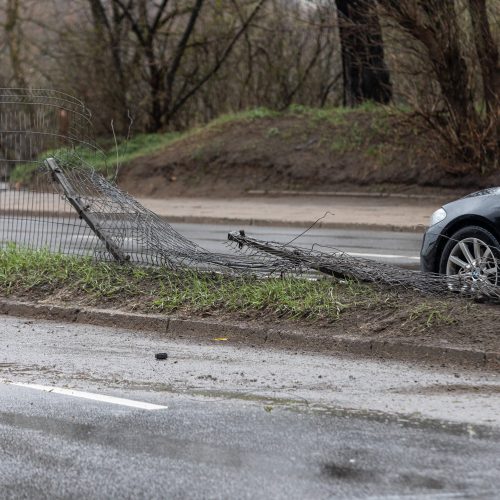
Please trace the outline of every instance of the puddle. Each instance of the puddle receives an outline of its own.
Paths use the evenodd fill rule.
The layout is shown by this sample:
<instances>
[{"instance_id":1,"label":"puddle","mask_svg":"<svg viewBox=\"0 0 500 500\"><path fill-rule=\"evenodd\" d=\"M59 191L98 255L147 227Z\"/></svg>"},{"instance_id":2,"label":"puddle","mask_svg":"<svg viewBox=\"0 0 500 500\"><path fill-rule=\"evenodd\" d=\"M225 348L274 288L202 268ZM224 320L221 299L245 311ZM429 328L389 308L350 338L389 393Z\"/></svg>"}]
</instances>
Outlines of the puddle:
<instances>
[{"instance_id":1,"label":"puddle","mask_svg":"<svg viewBox=\"0 0 500 500\"><path fill-rule=\"evenodd\" d=\"M441 480L428 476L421 475L417 474L402 474L398 476L395 482L402 485L411 488L416 488L429 489L436 490L445 488L445 484Z\"/></svg>"},{"instance_id":2,"label":"puddle","mask_svg":"<svg viewBox=\"0 0 500 500\"><path fill-rule=\"evenodd\" d=\"M353 480L366 482L375 480L377 476L376 471L367 470L358 468L352 465L348 465L331 463L325 463L321 465L321 475L332 479L349 481Z\"/></svg>"},{"instance_id":3,"label":"puddle","mask_svg":"<svg viewBox=\"0 0 500 500\"><path fill-rule=\"evenodd\" d=\"M411 394L440 395L450 393L455 394L465 394L472 395L476 394L481 395L495 395L500 394L500 385L492 384L477 384L473 385L463 384L435 384L422 387L410 387L393 390L392 392L400 394Z\"/></svg>"}]
</instances>

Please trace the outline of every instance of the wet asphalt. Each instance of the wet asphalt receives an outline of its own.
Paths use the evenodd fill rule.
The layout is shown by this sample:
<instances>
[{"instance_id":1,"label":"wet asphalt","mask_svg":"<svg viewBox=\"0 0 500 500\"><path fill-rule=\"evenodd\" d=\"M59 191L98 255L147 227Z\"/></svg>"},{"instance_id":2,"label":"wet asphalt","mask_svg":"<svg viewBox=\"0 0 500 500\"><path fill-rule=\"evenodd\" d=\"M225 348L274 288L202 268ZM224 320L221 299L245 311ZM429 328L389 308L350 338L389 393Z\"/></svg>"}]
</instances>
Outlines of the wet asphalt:
<instances>
[{"instance_id":1,"label":"wet asphalt","mask_svg":"<svg viewBox=\"0 0 500 500\"><path fill-rule=\"evenodd\" d=\"M500 447L496 438L482 436L470 437L464 430L435 428L431 424L414 425L346 413L326 414L277 408L270 411L249 402L229 400L196 400L184 395L169 399L169 409L155 412L126 409L8 386L0 387L0 441L1 445L0 488L2 498L200 498L259 498L294 499L317 498L383 498L389 496L419 498L495 498L500 478Z\"/></svg>"},{"instance_id":2,"label":"wet asphalt","mask_svg":"<svg viewBox=\"0 0 500 500\"><path fill-rule=\"evenodd\" d=\"M418 233L406 232L357 229L301 228L275 226L269 227L259 226L237 227L224 224L203 224L177 223L171 225L185 236L197 242L209 251L227 252L227 236L228 232L241 229L245 230L247 235L266 241L275 241L286 244L292 241L294 245L308 249L312 248L329 252L333 249L344 251L352 255L411 268L419 268L419 255L423 235Z\"/></svg>"},{"instance_id":3,"label":"wet asphalt","mask_svg":"<svg viewBox=\"0 0 500 500\"><path fill-rule=\"evenodd\" d=\"M154 334L0 316L0 498L313 498L496 498L500 477L500 382L498 374L375 360L368 360L232 345L231 339L200 343ZM164 405L165 409L146 410L37 390L29 384L81 391ZM168 352L168 360L156 361L155 352Z\"/></svg>"}]
</instances>

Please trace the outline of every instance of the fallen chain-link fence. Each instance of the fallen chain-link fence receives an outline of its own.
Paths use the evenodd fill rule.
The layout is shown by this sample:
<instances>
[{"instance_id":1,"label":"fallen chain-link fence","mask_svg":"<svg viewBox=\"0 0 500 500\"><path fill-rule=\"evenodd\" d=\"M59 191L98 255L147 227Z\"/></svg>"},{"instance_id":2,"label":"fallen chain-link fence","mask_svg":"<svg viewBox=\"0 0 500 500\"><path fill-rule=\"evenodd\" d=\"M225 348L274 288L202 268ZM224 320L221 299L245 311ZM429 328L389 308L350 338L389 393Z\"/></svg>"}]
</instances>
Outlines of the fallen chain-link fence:
<instances>
[{"instance_id":1,"label":"fallen chain-link fence","mask_svg":"<svg viewBox=\"0 0 500 500\"><path fill-rule=\"evenodd\" d=\"M392 265L352 256L337 249L315 246L309 250L295 246L257 240L246 236L244 232L230 233L229 241L236 251L229 253L210 252L181 235L165 220L144 207L130 195L122 191L109 179L111 170L106 164L104 153L91 137L91 115L80 101L64 94L46 90L0 89L0 230L0 245L14 243L30 249L47 249L54 252L76 255L91 255L96 259L156 266L166 266L172 269L190 269L236 274L248 273L264 276L288 274L320 273L339 278L347 278L436 295L458 292L467 297L481 297L500 298L496 274L488 279L473 280L460 275L450 276L408 270Z\"/></svg>"},{"instance_id":2,"label":"fallen chain-link fence","mask_svg":"<svg viewBox=\"0 0 500 500\"><path fill-rule=\"evenodd\" d=\"M48 249L59 253L83 256L89 255L98 260L110 260L157 266L166 266L172 269L185 268L223 272L250 272L269 275L288 271L292 266L284 260L271 257L266 258L237 254L228 254L209 252L180 234L165 220L144 207L131 196L121 190L102 175L83 163L78 156L70 160L67 156L62 160L47 158L31 179L29 188L13 189L7 188L0 192L0 230L2 243L14 242L21 246L32 249Z\"/></svg>"},{"instance_id":3,"label":"fallen chain-link fence","mask_svg":"<svg viewBox=\"0 0 500 500\"><path fill-rule=\"evenodd\" d=\"M263 255L268 255L287 260L298 268L314 270L324 274L342 279L349 278L380 285L401 288L426 294L439 295L447 295L457 292L466 297L477 298L500 298L500 287L494 282L487 280L474 280L458 275L449 276L435 273L425 273L420 271L407 269L394 265L354 256L338 249L317 245L309 250L288 244L258 240L247 236L244 231L229 233L228 238L239 250L250 249Z\"/></svg>"}]
</instances>

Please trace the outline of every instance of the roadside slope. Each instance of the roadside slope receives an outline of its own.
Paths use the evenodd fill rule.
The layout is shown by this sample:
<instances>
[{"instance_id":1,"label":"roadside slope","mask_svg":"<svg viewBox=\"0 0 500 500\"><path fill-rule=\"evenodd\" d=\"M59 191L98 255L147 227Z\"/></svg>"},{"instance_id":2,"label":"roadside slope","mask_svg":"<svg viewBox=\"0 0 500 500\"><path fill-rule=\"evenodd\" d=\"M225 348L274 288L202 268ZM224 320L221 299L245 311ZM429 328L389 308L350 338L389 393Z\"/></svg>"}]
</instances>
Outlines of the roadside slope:
<instances>
[{"instance_id":1,"label":"roadside slope","mask_svg":"<svg viewBox=\"0 0 500 500\"><path fill-rule=\"evenodd\" d=\"M323 110L296 107L282 113L259 109L235 115L222 117L208 125L184 134L153 152L130 159L120 171L119 183L124 189L137 196L150 197L183 196L238 197L252 190L344 191L391 192L437 194L461 194L476 188L498 182L493 178L482 178L476 175L463 175L465 166L438 156L435 137L418 129L406 113L372 105L353 110L342 108Z\"/></svg>"}]
</instances>

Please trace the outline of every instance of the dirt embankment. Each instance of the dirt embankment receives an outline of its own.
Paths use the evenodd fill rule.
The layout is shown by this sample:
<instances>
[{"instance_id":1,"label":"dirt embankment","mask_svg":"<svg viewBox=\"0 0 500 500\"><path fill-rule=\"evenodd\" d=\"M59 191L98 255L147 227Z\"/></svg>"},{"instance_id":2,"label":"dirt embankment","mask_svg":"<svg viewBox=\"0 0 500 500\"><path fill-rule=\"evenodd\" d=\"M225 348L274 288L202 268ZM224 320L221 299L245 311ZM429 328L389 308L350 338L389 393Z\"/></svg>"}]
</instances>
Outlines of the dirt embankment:
<instances>
[{"instance_id":1,"label":"dirt embankment","mask_svg":"<svg viewBox=\"0 0 500 500\"><path fill-rule=\"evenodd\" d=\"M420 131L407 117L382 110L368 111L310 111L304 112L292 112L255 118L239 118L218 122L185 135L159 152L133 160L120 171L119 183L124 189L135 195L152 197L179 196L197 196L236 197L253 190L359 191L441 194L454 193L461 194L475 189L500 183L498 178L464 174L466 166L440 155L436 139L432 134Z\"/></svg>"}]
</instances>

